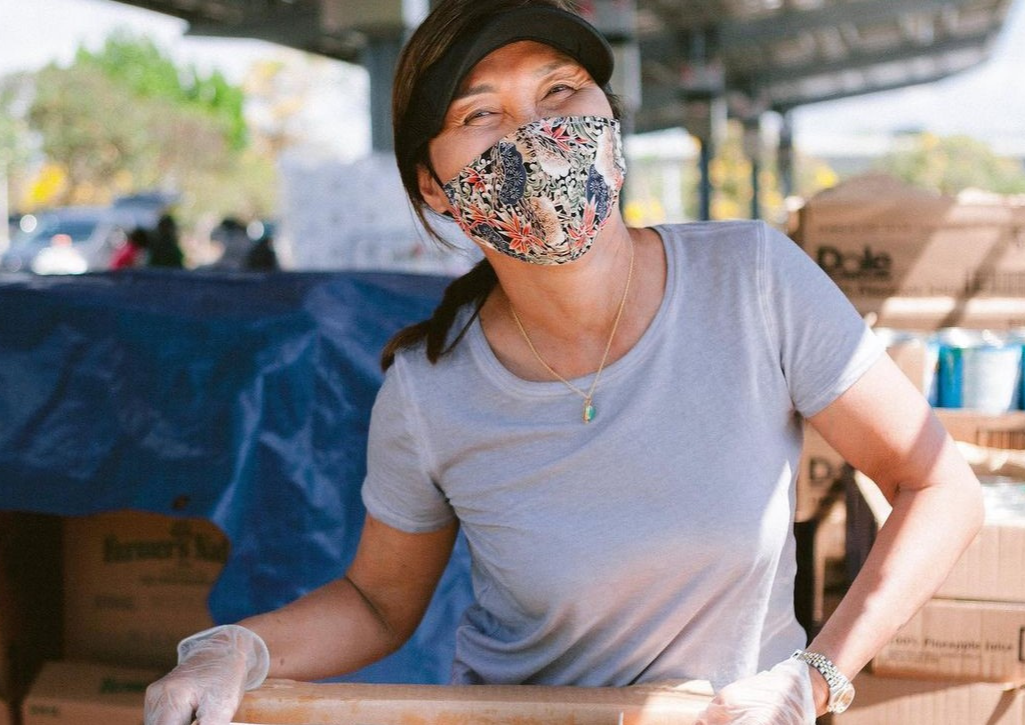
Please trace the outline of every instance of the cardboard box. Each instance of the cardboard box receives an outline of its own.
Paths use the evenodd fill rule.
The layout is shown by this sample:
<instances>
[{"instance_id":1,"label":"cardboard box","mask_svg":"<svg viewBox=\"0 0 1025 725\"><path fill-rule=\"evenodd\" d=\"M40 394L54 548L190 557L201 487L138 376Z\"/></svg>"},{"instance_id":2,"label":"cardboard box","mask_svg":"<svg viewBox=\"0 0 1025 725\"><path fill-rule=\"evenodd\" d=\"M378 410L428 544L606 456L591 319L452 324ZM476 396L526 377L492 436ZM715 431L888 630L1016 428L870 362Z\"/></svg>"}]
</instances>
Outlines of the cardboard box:
<instances>
[{"instance_id":1,"label":"cardboard box","mask_svg":"<svg viewBox=\"0 0 1025 725\"><path fill-rule=\"evenodd\" d=\"M977 298L1010 299L1025 297L1025 241L1019 232L1025 222L1025 205L1016 199L994 195L943 196L911 187L887 175L871 174L852 179L812 197L800 210L797 237L803 247L852 300L884 300L893 297L960 300Z\"/></svg>"},{"instance_id":2,"label":"cardboard box","mask_svg":"<svg viewBox=\"0 0 1025 725\"><path fill-rule=\"evenodd\" d=\"M986 522L976 537L958 560L948 577L935 594L936 598L1007 602L1025 602L1025 515L1016 515L1002 506L1003 512L996 511L996 497L986 496ZM848 538L847 550L849 562L858 570L863 563L875 534L885 521L892 508L872 481L858 471L854 478L854 503L848 507ZM1025 486L1007 492L1025 504Z\"/></svg>"},{"instance_id":3,"label":"cardboard box","mask_svg":"<svg viewBox=\"0 0 1025 725\"><path fill-rule=\"evenodd\" d=\"M1004 331L1025 327L1025 297L1008 298L934 297L870 297L850 297L854 307L872 326L926 332L955 327Z\"/></svg>"},{"instance_id":4,"label":"cardboard box","mask_svg":"<svg viewBox=\"0 0 1025 725\"><path fill-rule=\"evenodd\" d=\"M45 663L22 704L22 725L142 725L145 691L148 684L165 674L157 670L131 669L85 662L56 661Z\"/></svg>"},{"instance_id":5,"label":"cardboard box","mask_svg":"<svg viewBox=\"0 0 1025 725\"><path fill-rule=\"evenodd\" d=\"M954 440L992 449L1004 449L1025 450L1025 411L988 414L970 410L937 408L935 413Z\"/></svg>"},{"instance_id":6,"label":"cardboard box","mask_svg":"<svg viewBox=\"0 0 1025 725\"><path fill-rule=\"evenodd\" d=\"M956 599L1025 602L1025 524L1020 517L1009 517L1000 512L988 513L986 524L959 560L937 593L937 597ZM937 409L936 414L980 476L1013 474L1017 478L1025 478L1025 456L1017 450L1025 440L1025 412L986 414L970 411ZM892 509L875 484L858 471L846 486L846 532L845 547L849 581L853 580L867 558L878 531ZM972 445L977 442L1001 446L997 449ZM993 519L999 513L999 521Z\"/></svg>"},{"instance_id":7,"label":"cardboard box","mask_svg":"<svg viewBox=\"0 0 1025 725\"><path fill-rule=\"evenodd\" d=\"M954 599L977 599L990 601L1025 602L1025 519L1020 518L998 523L987 522L959 560L935 596Z\"/></svg>"},{"instance_id":8,"label":"cardboard box","mask_svg":"<svg viewBox=\"0 0 1025 725\"><path fill-rule=\"evenodd\" d=\"M399 722L421 725L617 725L690 725L707 705L712 692L706 683L687 683L677 687L641 686L610 688L475 685L471 686L342 684L313 684L269 679L261 688L247 693L235 717L235 722L271 725L312 725L318 723L358 723L362 725L394 725Z\"/></svg>"},{"instance_id":9,"label":"cardboard box","mask_svg":"<svg viewBox=\"0 0 1025 725\"><path fill-rule=\"evenodd\" d=\"M1021 725L1025 720L1025 696L1020 689L992 683L879 677L863 672L854 681L856 695L851 708L841 715L832 715L833 725Z\"/></svg>"},{"instance_id":10,"label":"cardboard box","mask_svg":"<svg viewBox=\"0 0 1025 725\"><path fill-rule=\"evenodd\" d=\"M143 512L115 512L66 519L64 535L64 599L65 657L134 666L169 668L175 664L177 641L213 624L206 604L209 593L228 556L228 540L214 524L201 519L180 519Z\"/></svg>"},{"instance_id":11,"label":"cardboard box","mask_svg":"<svg viewBox=\"0 0 1025 725\"><path fill-rule=\"evenodd\" d=\"M809 521L819 518L829 509L831 499L838 498L842 490L840 484L844 471L845 461L822 437L815 429L805 422L803 429L803 443L797 479L795 522Z\"/></svg>"},{"instance_id":12,"label":"cardboard box","mask_svg":"<svg viewBox=\"0 0 1025 725\"><path fill-rule=\"evenodd\" d=\"M913 675L942 678L946 677L995 682L1025 682L1025 604L934 599L927 603L872 660L872 673L879 675Z\"/></svg>"}]
</instances>

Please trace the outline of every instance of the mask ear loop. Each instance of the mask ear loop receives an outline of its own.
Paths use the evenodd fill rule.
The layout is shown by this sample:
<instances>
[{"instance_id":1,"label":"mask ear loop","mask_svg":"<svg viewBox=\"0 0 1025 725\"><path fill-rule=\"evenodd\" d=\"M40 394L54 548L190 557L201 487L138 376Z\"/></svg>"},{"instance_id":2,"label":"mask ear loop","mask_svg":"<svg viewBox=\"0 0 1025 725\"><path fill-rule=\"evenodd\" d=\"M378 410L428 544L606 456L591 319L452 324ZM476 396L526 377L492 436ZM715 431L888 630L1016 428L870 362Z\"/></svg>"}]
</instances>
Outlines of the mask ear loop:
<instances>
[{"instance_id":1,"label":"mask ear loop","mask_svg":"<svg viewBox=\"0 0 1025 725\"><path fill-rule=\"evenodd\" d=\"M434 180L443 191L445 185L438 175L432 163L428 160L425 166ZM451 219L455 218L454 214L450 211L446 210L438 213L442 214L441 215Z\"/></svg>"}]
</instances>

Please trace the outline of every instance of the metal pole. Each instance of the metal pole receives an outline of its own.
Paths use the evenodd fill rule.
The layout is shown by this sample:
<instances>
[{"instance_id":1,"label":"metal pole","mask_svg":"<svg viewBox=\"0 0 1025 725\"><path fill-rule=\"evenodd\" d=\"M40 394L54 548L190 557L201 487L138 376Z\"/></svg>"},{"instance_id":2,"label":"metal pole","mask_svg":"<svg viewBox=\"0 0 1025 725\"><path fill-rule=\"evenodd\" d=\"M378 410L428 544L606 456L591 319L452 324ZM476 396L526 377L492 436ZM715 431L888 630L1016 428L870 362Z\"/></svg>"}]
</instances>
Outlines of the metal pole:
<instances>
[{"instance_id":1,"label":"metal pole","mask_svg":"<svg viewBox=\"0 0 1025 725\"><path fill-rule=\"evenodd\" d=\"M784 197L791 197L794 193L793 146L793 121L790 111L782 112L782 121L780 129L777 156L777 162L780 184Z\"/></svg>"},{"instance_id":2,"label":"metal pole","mask_svg":"<svg viewBox=\"0 0 1025 725\"><path fill-rule=\"evenodd\" d=\"M699 205L699 219L706 222L711 219L712 188L710 168L712 159L714 154L713 143L710 136L699 140L700 158L699 156L700 172Z\"/></svg>"},{"instance_id":3,"label":"metal pole","mask_svg":"<svg viewBox=\"0 0 1025 725\"><path fill-rule=\"evenodd\" d=\"M743 150L751 165L751 188L752 192L750 208L750 215L752 219L761 219L760 198L760 179L762 150L761 145L760 117L756 115L752 116L743 120Z\"/></svg>"},{"instance_id":4,"label":"metal pole","mask_svg":"<svg viewBox=\"0 0 1025 725\"><path fill-rule=\"evenodd\" d=\"M370 85L370 104L371 138L372 149L376 152L390 152L394 149L392 131L391 108L391 92L395 68L403 40L399 36L370 37L364 52L363 65L368 70Z\"/></svg>"},{"instance_id":5,"label":"metal pole","mask_svg":"<svg viewBox=\"0 0 1025 725\"><path fill-rule=\"evenodd\" d=\"M752 192L750 208L750 215L751 219L756 220L761 219L760 198L760 178L761 164L759 159L753 158L751 161L751 186Z\"/></svg>"}]
</instances>

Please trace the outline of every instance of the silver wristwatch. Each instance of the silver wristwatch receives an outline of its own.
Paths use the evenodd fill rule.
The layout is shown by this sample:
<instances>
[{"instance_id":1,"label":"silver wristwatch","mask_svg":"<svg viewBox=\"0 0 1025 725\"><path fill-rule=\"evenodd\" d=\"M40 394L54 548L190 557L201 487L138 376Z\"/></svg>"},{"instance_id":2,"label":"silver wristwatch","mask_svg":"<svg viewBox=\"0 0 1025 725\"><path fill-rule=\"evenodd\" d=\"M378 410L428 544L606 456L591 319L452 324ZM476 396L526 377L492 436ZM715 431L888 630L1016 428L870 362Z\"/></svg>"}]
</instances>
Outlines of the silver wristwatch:
<instances>
[{"instance_id":1,"label":"silver wristwatch","mask_svg":"<svg viewBox=\"0 0 1025 725\"><path fill-rule=\"evenodd\" d=\"M844 712L851 704L855 695L855 690L850 680L842 673L836 667L828 658L821 654L796 649L791 658L799 659L820 672L829 686L829 698L826 712L838 714Z\"/></svg>"}]
</instances>

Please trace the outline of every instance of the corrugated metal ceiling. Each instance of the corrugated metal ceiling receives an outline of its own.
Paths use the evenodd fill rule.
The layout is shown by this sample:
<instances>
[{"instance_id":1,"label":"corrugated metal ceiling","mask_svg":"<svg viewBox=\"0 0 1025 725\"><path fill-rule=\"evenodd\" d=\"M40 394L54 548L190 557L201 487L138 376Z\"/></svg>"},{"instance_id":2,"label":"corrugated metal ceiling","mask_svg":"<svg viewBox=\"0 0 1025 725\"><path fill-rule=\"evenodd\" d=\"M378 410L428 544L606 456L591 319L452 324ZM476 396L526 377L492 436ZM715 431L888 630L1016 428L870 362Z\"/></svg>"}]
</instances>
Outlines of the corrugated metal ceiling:
<instances>
[{"instance_id":1,"label":"corrugated metal ceiling","mask_svg":"<svg viewBox=\"0 0 1025 725\"><path fill-rule=\"evenodd\" d=\"M639 131L686 125L690 102L710 95L723 99L730 114L749 118L767 110L785 111L797 106L939 80L985 61L1005 19L1012 0L634 0L584 0L584 10L601 13L603 3L629 9L638 46L641 107L636 112L635 129ZM401 26L347 27L326 21L329 5L336 13L349 2L366 5L366 0L117 0L185 19L193 34L259 38L357 63L373 38L401 34Z\"/></svg>"}]
</instances>

